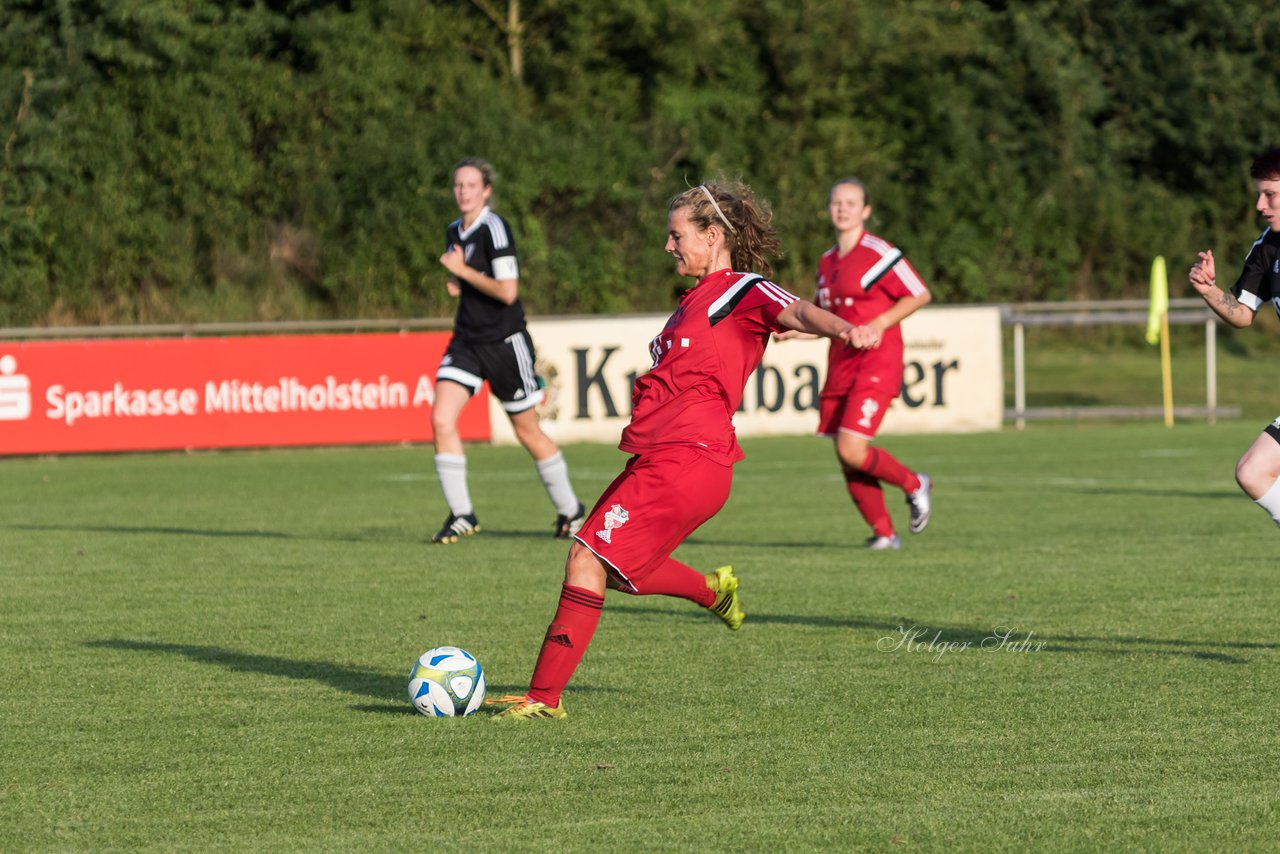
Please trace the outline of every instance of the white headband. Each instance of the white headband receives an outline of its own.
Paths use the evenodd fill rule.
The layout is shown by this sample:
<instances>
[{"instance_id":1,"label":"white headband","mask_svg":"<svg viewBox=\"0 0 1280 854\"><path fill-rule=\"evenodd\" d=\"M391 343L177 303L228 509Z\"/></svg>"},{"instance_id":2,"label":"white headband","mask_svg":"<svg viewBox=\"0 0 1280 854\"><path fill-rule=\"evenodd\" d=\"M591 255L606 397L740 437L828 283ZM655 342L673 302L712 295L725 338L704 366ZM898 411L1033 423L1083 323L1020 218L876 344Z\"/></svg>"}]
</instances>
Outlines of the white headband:
<instances>
[{"instance_id":1,"label":"white headband","mask_svg":"<svg viewBox=\"0 0 1280 854\"><path fill-rule=\"evenodd\" d=\"M713 207L716 213L728 230L732 233L736 233L736 231L730 223L710 192L705 185L699 185L699 188L704 194Z\"/></svg>"}]
</instances>

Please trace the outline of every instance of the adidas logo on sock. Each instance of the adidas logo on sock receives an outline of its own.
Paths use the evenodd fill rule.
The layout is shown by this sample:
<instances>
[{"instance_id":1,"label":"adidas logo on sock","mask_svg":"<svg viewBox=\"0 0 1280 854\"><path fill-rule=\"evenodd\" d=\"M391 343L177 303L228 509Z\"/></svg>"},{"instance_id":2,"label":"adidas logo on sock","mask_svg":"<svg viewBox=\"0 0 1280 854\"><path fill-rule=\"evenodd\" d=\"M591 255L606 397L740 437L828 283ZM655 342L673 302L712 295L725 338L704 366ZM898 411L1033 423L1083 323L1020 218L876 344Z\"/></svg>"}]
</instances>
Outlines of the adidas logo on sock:
<instances>
[{"instance_id":1,"label":"adidas logo on sock","mask_svg":"<svg viewBox=\"0 0 1280 854\"><path fill-rule=\"evenodd\" d=\"M567 627L562 624L554 623L548 629L545 638L546 642L553 643L572 649L573 647L572 639Z\"/></svg>"}]
</instances>

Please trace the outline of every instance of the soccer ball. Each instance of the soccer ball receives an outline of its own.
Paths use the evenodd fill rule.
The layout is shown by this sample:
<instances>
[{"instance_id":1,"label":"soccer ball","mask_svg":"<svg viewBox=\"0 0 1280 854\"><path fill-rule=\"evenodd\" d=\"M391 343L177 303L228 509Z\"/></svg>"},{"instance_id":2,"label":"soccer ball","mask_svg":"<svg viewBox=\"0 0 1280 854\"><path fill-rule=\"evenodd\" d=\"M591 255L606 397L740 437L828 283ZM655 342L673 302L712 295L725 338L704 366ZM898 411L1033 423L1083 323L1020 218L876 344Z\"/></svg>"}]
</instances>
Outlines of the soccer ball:
<instances>
[{"instance_id":1,"label":"soccer ball","mask_svg":"<svg viewBox=\"0 0 1280 854\"><path fill-rule=\"evenodd\" d=\"M485 695L485 680L481 666L475 657L464 650L451 646L442 646L424 652L415 663L409 674L408 695L416 710L425 716L448 717L471 715L482 703Z\"/></svg>"}]
</instances>

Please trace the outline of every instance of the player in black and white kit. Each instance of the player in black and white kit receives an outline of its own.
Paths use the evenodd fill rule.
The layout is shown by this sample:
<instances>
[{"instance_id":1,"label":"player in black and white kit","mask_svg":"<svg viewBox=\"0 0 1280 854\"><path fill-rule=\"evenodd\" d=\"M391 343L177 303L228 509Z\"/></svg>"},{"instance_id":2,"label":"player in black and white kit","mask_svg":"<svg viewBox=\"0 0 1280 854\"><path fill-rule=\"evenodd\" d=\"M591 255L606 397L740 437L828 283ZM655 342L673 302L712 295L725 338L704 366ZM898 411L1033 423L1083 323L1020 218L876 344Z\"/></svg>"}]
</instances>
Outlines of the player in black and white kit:
<instances>
[{"instance_id":1,"label":"player in black and white kit","mask_svg":"<svg viewBox=\"0 0 1280 854\"><path fill-rule=\"evenodd\" d=\"M1199 260L1190 270L1189 281L1213 311L1227 323L1239 329L1251 325L1257 312L1266 303L1270 301L1280 315L1280 146L1264 152L1254 160L1250 172L1257 190L1256 208L1268 224L1248 253L1241 274L1229 294L1217 287L1215 264L1211 250L1199 252ZM1236 464L1236 479L1243 491L1265 510L1280 527L1280 417L1267 426Z\"/></svg>"},{"instance_id":2,"label":"player in black and white kit","mask_svg":"<svg viewBox=\"0 0 1280 854\"><path fill-rule=\"evenodd\" d=\"M535 372L535 353L518 296L519 271L514 238L506 221L487 207L492 193L493 167L479 158L466 158L453 167L453 190L461 217L447 226L446 250L439 260L449 273L446 286L450 295L460 298L453 336L437 372L432 418L436 469L450 512L441 529L432 537L435 543L452 543L481 529L470 498L463 445L457 427L462 408L485 380L509 417L518 440L528 450L557 513L553 535L569 539L583 523L584 509L570 484L566 462L556 443L541 429L535 407L543 398L540 379Z\"/></svg>"}]
</instances>

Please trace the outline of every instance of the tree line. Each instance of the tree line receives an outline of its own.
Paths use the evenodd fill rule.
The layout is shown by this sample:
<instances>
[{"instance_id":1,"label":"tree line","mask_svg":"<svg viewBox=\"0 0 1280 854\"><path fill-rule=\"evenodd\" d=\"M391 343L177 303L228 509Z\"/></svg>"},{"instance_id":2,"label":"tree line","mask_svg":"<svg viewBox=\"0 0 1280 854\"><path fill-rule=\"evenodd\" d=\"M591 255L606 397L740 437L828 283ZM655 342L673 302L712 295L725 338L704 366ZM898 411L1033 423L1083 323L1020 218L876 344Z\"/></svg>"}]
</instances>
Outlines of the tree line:
<instances>
[{"instance_id":1,"label":"tree line","mask_svg":"<svg viewBox=\"0 0 1280 854\"><path fill-rule=\"evenodd\" d=\"M780 283L809 296L818 256L832 241L824 200L832 181L853 174L867 182L875 212L870 228L902 247L944 304L1144 295L1150 260L1163 253L1175 274L1205 246L1234 263L1259 231L1246 167L1259 149L1280 143L1280 19L1271 0L1172 0L1159 4L993 0L705 0L697 5L666 0L365 0L188 0L0 0L0 325L451 315L439 262L445 225L455 217L449 169L461 156L483 155L500 173L493 205L511 221L521 253L523 298L533 314L646 311L666 308L677 283L664 253L666 199L707 177L740 176L772 203L787 254L776 266Z\"/></svg>"}]
</instances>

